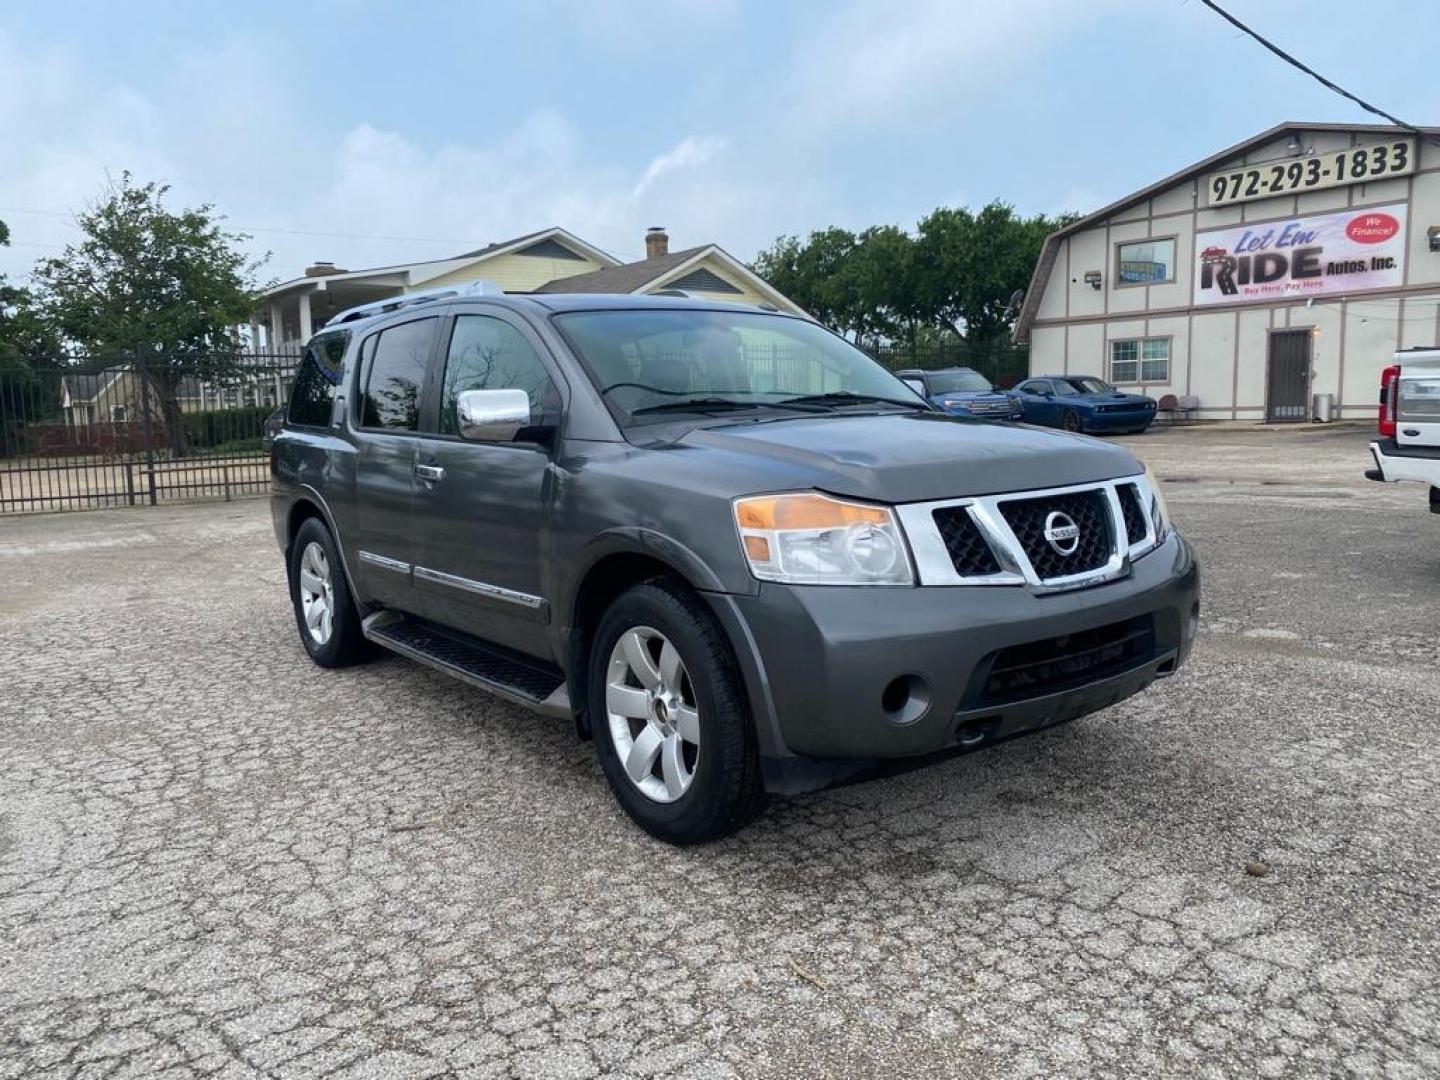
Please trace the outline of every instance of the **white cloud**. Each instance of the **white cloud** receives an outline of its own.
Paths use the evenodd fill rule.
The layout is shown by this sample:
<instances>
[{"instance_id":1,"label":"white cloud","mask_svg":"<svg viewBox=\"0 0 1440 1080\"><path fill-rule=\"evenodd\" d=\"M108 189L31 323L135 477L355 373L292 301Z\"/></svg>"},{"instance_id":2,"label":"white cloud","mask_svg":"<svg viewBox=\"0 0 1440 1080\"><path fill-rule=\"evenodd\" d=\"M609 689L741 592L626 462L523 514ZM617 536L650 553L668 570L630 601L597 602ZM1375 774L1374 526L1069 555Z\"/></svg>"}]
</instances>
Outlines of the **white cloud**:
<instances>
[{"instance_id":1,"label":"white cloud","mask_svg":"<svg viewBox=\"0 0 1440 1080\"><path fill-rule=\"evenodd\" d=\"M144 88L97 79L80 54L0 37L0 208L71 212L97 197L109 175L128 169L140 179L170 182L176 206L213 202L234 226L251 230L255 252L274 251L265 277L289 278L314 259L327 258L352 268L447 255L550 225L559 224L622 258L641 257L644 227L664 224L677 247L717 241L743 259L781 233L802 233L832 223L862 224L836 194L844 180L815 165L825 142L947 110L1080 21L1096 18L1095 7L1058 0L1010 0L1004 5L918 0L915 4L854 0L798 39L792 61L774 69L773 87L763 79L747 81L754 111L730 99L725 110L702 116L690 133L656 130L638 160L617 160L602 136L582 130L561 110L541 107L497 121L495 113L458 110L449 140L437 146L358 117L345 129L316 127L293 73L296 59L283 43L232 38L177 57L165 71L150 74ZM63 217L1 209L16 246L0 250L0 272L22 277L37 257L54 253L77 234ZM717 24L734 16L733 0L712 0L697 7L677 1L661 11L668 25ZM636 0L607 0L588 15L614 25L616 49L655 40L633 34ZM868 212L887 220L900 220L882 193ZM238 72L245 78L216 78L216 72Z\"/></svg>"},{"instance_id":2,"label":"white cloud","mask_svg":"<svg viewBox=\"0 0 1440 1080\"><path fill-rule=\"evenodd\" d=\"M891 128L933 118L937 111L951 112L968 97L976 97L1024 55L1033 54L1081 23L1095 21L1115 0L1084 4L1069 0L918 0L902 5L890 0L856 0L842 9L802 46L787 95L789 122L794 128L822 136L843 125L853 131L879 125Z\"/></svg>"},{"instance_id":3,"label":"white cloud","mask_svg":"<svg viewBox=\"0 0 1440 1080\"><path fill-rule=\"evenodd\" d=\"M632 191L633 198L640 198L666 174L678 170L705 164L724 151L728 142L720 136L692 136L687 137L670 150L653 159Z\"/></svg>"}]
</instances>

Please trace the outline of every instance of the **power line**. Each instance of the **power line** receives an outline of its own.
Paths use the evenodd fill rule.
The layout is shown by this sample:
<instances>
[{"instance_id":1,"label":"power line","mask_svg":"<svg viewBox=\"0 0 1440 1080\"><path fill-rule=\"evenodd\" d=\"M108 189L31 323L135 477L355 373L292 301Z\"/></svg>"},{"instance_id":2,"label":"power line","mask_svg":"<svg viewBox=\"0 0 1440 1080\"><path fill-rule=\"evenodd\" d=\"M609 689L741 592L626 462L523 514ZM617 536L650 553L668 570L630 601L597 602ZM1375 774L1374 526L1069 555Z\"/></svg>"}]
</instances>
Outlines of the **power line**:
<instances>
[{"instance_id":1,"label":"power line","mask_svg":"<svg viewBox=\"0 0 1440 1080\"><path fill-rule=\"evenodd\" d=\"M427 238L407 236L359 234L233 224L233 228L248 233L268 233L334 239L445 244L454 247L487 247L490 242L449 238ZM72 213L59 211L5 206L0 206L0 213L11 214L24 214L66 219L66 224L74 228ZM635 261L644 257L635 252L613 251L617 255L626 261ZM22 245L20 241L15 241L13 246L34 246L57 247L64 246L56 243Z\"/></svg>"},{"instance_id":2,"label":"power line","mask_svg":"<svg viewBox=\"0 0 1440 1080\"><path fill-rule=\"evenodd\" d=\"M1367 111L1383 118L1398 127L1422 134L1421 129L1400 119L1343 88L1279 47L1226 11L1213 0L1199 0L1207 7L1281 59L1310 76L1332 91L1348 99Z\"/></svg>"}]
</instances>

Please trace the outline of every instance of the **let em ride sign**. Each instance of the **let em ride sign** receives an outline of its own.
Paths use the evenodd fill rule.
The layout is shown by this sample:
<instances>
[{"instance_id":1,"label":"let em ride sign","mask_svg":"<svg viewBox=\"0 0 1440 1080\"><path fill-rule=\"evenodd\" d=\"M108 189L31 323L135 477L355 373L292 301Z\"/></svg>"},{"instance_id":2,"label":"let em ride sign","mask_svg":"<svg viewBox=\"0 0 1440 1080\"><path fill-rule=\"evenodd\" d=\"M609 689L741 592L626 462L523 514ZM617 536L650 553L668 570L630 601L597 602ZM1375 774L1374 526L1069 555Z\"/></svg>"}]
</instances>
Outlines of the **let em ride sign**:
<instances>
[{"instance_id":1,"label":"let em ride sign","mask_svg":"<svg viewBox=\"0 0 1440 1080\"><path fill-rule=\"evenodd\" d=\"M1206 306L1289 297L1308 298L1399 286L1404 282L1406 204L1401 203L1198 232L1196 238L1197 264L1194 268L1193 305Z\"/></svg>"}]
</instances>

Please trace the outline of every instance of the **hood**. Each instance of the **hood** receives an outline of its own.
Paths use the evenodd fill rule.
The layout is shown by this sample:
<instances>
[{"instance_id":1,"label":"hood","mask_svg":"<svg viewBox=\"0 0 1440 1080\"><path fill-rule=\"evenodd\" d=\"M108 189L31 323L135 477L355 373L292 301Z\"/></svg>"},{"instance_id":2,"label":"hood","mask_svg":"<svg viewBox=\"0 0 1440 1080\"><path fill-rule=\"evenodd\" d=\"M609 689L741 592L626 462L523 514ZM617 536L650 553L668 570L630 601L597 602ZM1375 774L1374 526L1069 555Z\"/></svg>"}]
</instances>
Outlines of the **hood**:
<instances>
[{"instance_id":1,"label":"hood","mask_svg":"<svg viewBox=\"0 0 1440 1080\"><path fill-rule=\"evenodd\" d=\"M1090 404L1143 403L1150 400L1147 395L1129 393L1118 391L1108 391L1096 393L1076 393L1058 396L1075 398Z\"/></svg>"},{"instance_id":2,"label":"hood","mask_svg":"<svg viewBox=\"0 0 1440 1080\"><path fill-rule=\"evenodd\" d=\"M784 490L804 475L809 485L835 494L896 503L960 497L1079 484L1140 473L1143 468L1128 451L1087 437L1016 425L960 423L936 412L858 416L842 415L696 428L679 437L679 446L716 450L737 457L751 492ZM789 467L773 469L779 483L766 483L767 462Z\"/></svg>"}]
</instances>

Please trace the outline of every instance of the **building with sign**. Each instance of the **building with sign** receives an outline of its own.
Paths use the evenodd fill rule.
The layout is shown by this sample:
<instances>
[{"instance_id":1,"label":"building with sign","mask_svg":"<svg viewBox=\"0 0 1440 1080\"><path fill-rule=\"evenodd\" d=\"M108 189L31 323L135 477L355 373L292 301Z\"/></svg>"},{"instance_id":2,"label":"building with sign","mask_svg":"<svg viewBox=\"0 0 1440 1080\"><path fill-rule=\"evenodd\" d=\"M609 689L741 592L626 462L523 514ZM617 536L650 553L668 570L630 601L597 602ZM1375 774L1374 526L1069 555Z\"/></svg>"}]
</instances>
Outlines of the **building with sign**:
<instances>
[{"instance_id":1,"label":"building with sign","mask_svg":"<svg viewBox=\"0 0 1440 1080\"><path fill-rule=\"evenodd\" d=\"M1015 337L1031 344L1030 374L1092 374L1145 394L1195 398L1204 419L1308 420L1317 395L1331 395L1336 416L1373 416L1381 371L1397 349L1440 344L1440 129L1406 130L1389 126L1286 123L1261 133L1074 222L1047 238L1019 315Z\"/></svg>"}]
</instances>

